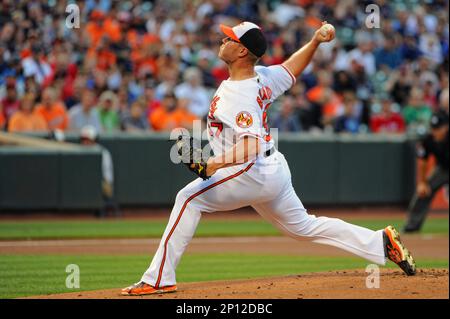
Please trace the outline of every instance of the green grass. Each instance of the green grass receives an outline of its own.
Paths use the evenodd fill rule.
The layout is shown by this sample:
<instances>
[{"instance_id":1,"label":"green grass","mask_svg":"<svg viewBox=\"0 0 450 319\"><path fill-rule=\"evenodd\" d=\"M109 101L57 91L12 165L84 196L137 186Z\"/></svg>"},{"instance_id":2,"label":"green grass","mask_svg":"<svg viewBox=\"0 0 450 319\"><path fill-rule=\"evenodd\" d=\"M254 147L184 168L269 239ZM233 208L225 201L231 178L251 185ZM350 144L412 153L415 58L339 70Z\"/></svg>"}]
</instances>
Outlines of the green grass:
<instances>
[{"instance_id":1,"label":"green grass","mask_svg":"<svg viewBox=\"0 0 450 319\"><path fill-rule=\"evenodd\" d=\"M149 265L150 257L142 255L122 256L77 256L43 255L0 255L0 298L13 298L23 296L114 288L121 288L137 281ZM252 278L296 274L311 272L350 269L363 269L369 264L360 258L337 257L274 256L268 255L211 254L189 254L184 256L177 270L177 282L185 282ZM65 285L67 274L65 270L68 264L77 264L80 269L80 289L68 289ZM419 268L448 268L448 260L440 259L432 260L420 260ZM397 266L389 262L389 269Z\"/></svg>"},{"instance_id":2,"label":"green grass","mask_svg":"<svg viewBox=\"0 0 450 319\"><path fill-rule=\"evenodd\" d=\"M104 220L66 221L34 221L0 222L0 240L17 239L53 239L76 238L145 238L154 237L159 238L162 234L166 226L166 221L138 220L140 221L123 219L124 220ZM252 221L247 220L243 221L231 220L205 220L201 221L196 233L196 237L231 236L275 236L281 234L273 226L262 219ZM363 219L346 219L346 221L375 230L383 228L388 224L392 224L400 230L403 225L405 220L396 218L396 219L371 220ZM449 221L447 217L442 219L428 219L425 224L422 233L427 234L448 234L449 230Z\"/></svg>"}]
</instances>

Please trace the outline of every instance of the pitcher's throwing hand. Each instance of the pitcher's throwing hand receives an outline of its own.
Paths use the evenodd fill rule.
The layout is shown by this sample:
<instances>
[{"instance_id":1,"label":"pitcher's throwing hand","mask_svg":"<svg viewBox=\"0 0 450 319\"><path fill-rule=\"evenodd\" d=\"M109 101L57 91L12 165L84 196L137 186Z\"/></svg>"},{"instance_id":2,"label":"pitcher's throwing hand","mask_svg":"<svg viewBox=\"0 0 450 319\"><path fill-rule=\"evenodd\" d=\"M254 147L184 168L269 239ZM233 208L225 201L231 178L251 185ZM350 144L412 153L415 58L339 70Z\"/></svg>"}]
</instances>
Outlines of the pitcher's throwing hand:
<instances>
[{"instance_id":1,"label":"pitcher's throwing hand","mask_svg":"<svg viewBox=\"0 0 450 319\"><path fill-rule=\"evenodd\" d=\"M335 37L335 29L333 25L329 24L325 21L321 23L323 24L322 25L315 33L313 39L315 41L318 43L328 42L332 41Z\"/></svg>"}]
</instances>

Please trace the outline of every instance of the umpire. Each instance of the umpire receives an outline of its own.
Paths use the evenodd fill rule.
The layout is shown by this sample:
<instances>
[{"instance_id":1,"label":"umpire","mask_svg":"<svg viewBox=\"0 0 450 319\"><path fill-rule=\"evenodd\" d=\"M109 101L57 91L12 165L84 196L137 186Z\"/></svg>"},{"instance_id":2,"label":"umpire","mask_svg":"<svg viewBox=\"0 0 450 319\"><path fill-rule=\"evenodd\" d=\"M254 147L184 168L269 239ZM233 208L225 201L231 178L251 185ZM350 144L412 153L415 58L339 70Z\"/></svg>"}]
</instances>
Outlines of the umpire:
<instances>
[{"instance_id":1,"label":"umpire","mask_svg":"<svg viewBox=\"0 0 450 319\"><path fill-rule=\"evenodd\" d=\"M419 231L424 221L430 205L431 201L438 190L443 186L449 183L449 116L443 112L433 114L430 124L430 133L423 138L418 144L417 150L418 164L419 165L417 190L410 204L408 220L403 232L410 232ZM436 165L428 180L426 176L427 162L431 154L435 156L436 160Z\"/></svg>"}]
</instances>

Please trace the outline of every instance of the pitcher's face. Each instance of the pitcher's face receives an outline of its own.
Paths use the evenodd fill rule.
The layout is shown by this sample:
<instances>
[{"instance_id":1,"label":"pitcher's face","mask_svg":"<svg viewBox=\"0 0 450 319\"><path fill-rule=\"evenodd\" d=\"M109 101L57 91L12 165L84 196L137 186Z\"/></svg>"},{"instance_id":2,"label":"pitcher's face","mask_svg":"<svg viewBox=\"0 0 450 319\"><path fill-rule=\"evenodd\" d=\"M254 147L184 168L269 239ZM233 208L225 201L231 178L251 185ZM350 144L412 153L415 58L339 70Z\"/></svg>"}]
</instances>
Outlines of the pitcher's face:
<instances>
[{"instance_id":1,"label":"pitcher's face","mask_svg":"<svg viewBox=\"0 0 450 319\"><path fill-rule=\"evenodd\" d=\"M229 63L235 61L238 57L239 51L241 48L241 44L237 41L229 37L226 37L222 39L222 45L220 46L218 55L220 59L222 59L224 62Z\"/></svg>"}]
</instances>

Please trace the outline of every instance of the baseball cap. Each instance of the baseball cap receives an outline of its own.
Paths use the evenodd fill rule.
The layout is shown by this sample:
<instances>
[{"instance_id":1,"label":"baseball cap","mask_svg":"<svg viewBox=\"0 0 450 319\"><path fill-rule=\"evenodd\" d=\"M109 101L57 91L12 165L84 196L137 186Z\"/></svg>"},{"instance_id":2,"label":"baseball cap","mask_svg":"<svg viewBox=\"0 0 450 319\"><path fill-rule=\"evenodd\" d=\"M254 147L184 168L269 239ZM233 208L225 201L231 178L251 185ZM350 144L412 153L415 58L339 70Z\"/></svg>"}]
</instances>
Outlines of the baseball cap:
<instances>
[{"instance_id":1,"label":"baseball cap","mask_svg":"<svg viewBox=\"0 0 450 319\"><path fill-rule=\"evenodd\" d=\"M439 128L445 125L449 124L449 119L448 115L441 113L436 113L431 116L430 124L431 128L436 129L434 128Z\"/></svg>"},{"instance_id":2,"label":"baseball cap","mask_svg":"<svg viewBox=\"0 0 450 319\"><path fill-rule=\"evenodd\" d=\"M262 57L267 49L267 43L265 38L262 32L260 27L253 23L245 21L233 27L231 27L221 24L220 28L223 33L234 40L239 42L247 48L251 52L258 57Z\"/></svg>"}]
</instances>

